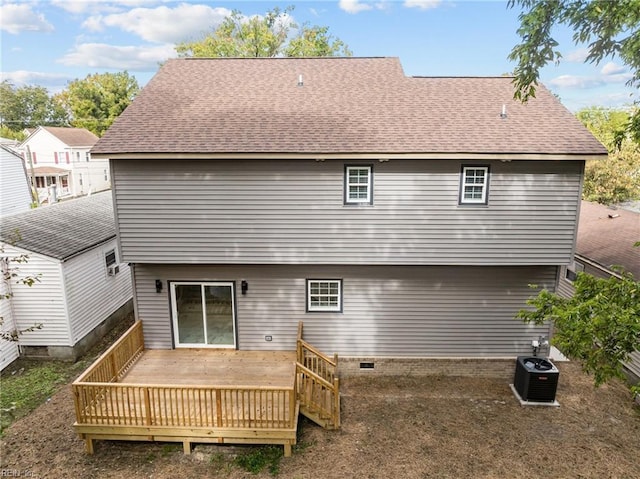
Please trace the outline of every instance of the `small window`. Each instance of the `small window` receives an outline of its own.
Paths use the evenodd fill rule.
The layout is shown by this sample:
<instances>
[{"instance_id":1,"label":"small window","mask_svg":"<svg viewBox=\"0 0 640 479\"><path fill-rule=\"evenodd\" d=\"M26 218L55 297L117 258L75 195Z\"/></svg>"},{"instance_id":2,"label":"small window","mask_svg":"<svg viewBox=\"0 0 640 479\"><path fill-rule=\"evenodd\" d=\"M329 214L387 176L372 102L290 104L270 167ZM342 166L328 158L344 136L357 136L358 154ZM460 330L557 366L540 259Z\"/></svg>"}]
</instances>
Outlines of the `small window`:
<instances>
[{"instance_id":1,"label":"small window","mask_svg":"<svg viewBox=\"0 0 640 479\"><path fill-rule=\"evenodd\" d=\"M107 268L117 263L116 253L115 249L111 250L105 254L105 260Z\"/></svg>"},{"instance_id":2,"label":"small window","mask_svg":"<svg viewBox=\"0 0 640 479\"><path fill-rule=\"evenodd\" d=\"M460 204L487 204L488 194L489 170L489 166L463 166L461 175L460 198Z\"/></svg>"},{"instance_id":3,"label":"small window","mask_svg":"<svg viewBox=\"0 0 640 479\"><path fill-rule=\"evenodd\" d=\"M76 162L80 162L80 152L78 152L80 151L76 152Z\"/></svg>"},{"instance_id":4,"label":"small window","mask_svg":"<svg viewBox=\"0 0 640 479\"><path fill-rule=\"evenodd\" d=\"M574 263L566 268L566 272L565 277L568 281L573 282L577 279L577 274L584 271L584 266L581 262L575 261Z\"/></svg>"},{"instance_id":5,"label":"small window","mask_svg":"<svg viewBox=\"0 0 640 479\"><path fill-rule=\"evenodd\" d=\"M307 280L307 312L342 312L342 280L310 280Z\"/></svg>"},{"instance_id":6,"label":"small window","mask_svg":"<svg viewBox=\"0 0 640 479\"><path fill-rule=\"evenodd\" d=\"M102 170L104 171L104 180L107 181L108 181L108 176L107 171L106 169Z\"/></svg>"},{"instance_id":7,"label":"small window","mask_svg":"<svg viewBox=\"0 0 640 479\"><path fill-rule=\"evenodd\" d=\"M90 160L90 153L88 152L85 153L86 162L89 162Z\"/></svg>"},{"instance_id":8,"label":"small window","mask_svg":"<svg viewBox=\"0 0 640 479\"><path fill-rule=\"evenodd\" d=\"M372 166L347 166L345 170L345 204L373 204L372 187Z\"/></svg>"}]
</instances>

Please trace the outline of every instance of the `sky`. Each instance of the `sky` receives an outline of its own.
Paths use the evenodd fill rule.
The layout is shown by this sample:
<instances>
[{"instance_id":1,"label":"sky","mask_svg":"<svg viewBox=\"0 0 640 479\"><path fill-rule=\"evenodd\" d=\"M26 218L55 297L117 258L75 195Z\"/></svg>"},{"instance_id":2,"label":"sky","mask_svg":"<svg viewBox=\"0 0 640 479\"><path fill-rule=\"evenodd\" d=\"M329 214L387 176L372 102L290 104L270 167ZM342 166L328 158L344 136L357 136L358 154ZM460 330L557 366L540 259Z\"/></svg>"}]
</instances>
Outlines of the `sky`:
<instances>
[{"instance_id":1,"label":"sky","mask_svg":"<svg viewBox=\"0 0 640 479\"><path fill-rule=\"evenodd\" d=\"M409 0L271 1L267 2L196 0L0 0L1 53L0 62L0 80L8 80L16 86L33 85L46 87L52 94L63 90L69 82L96 73L128 71L143 87L157 70L160 63L177 55L173 46L180 42L197 40L212 30L235 8L247 16L261 15L276 6L282 8L293 4L292 20L298 24L329 26L329 33L345 42L355 56L390 56L399 58L406 74L410 76L498 76L512 71L515 65L506 58L518 42L519 9L508 9L506 0ZM558 27L552 31L563 57L559 65L546 66L541 72L541 80L572 112L590 106L623 107L638 99L638 90L624 85L633 76L618 58L609 58L597 65L583 63L587 53L585 45L575 45L568 28Z\"/></svg>"}]
</instances>

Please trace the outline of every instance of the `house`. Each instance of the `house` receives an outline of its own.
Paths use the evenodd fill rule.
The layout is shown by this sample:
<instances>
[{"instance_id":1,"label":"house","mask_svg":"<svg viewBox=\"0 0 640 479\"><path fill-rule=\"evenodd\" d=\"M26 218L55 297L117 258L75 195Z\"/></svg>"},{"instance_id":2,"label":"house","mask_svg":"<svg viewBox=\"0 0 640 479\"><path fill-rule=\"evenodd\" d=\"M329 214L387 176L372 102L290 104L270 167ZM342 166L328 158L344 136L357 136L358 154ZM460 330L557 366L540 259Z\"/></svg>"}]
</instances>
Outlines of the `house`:
<instances>
[{"instance_id":1,"label":"house","mask_svg":"<svg viewBox=\"0 0 640 479\"><path fill-rule=\"evenodd\" d=\"M0 217L11 214L29 210L32 200L31 195L31 191L26 171L22 158L12 149L4 145L0 145L0 170L3 172L0 175Z\"/></svg>"},{"instance_id":2,"label":"house","mask_svg":"<svg viewBox=\"0 0 640 479\"><path fill-rule=\"evenodd\" d=\"M576 251L573 262L569 265L562 268L558 286L558 293L570 298L574 293L573 282L578 272L584 272L600 278L619 277L619 267L632 274L636 278L640 278L640 248L633 245L640 240L640 213L634 211L618 208L614 208L591 202L583 201L581 205L578 230ZM629 362L624 365L634 380L640 380L640 352L633 352Z\"/></svg>"},{"instance_id":3,"label":"house","mask_svg":"<svg viewBox=\"0 0 640 479\"><path fill-rule=\"evenodd\" d=\"M92 159L110 161L120 258L133 269L135 311L143 326L145 346L150 349L221 348L244 350L295 350L296 324L303 320L307 339L321 350L339 353L341 374L419 372L461 373L479 369L477 359L505 360L506 367L483 366L482 374L512 374L514 356L531 353L531 341L551 332L548 326L527 325L513 318L535 292L529 284L554 290L561 268L572 262L585 160L606 158L606 149L541 85L527 105L514 101L512 78L406 77L397 58L275 58L269 59L170 59L91 150Z\"/></svg>"},{"instance_id":4,"label":"house","mask_svg":"<svg viewBox=\"0 0 640 479\"><path fill-rule=\"evenodd\" d=\"M86 129L62 127L44 127L40 126L34 131L22 142L21 146L28 170L38 191L40 202L54 202L61 198L79 196L108 189L111 187L108 164L107 160L90 161L90 150L99 138Z\"/></svg>"},{"instance_id":5,"label":"house","mask_svg":"<svg viewBox=\"0 0 640 479\"><path fill-rule=\"evenodd\" d=\"M38 276L40 281L29 287L14 280L2 283L3 291L13 293L11 299L0 301L5 330L22 330L42 323L41 329L20 335L18 344L2 344L2 369L18 355L18 346L24 356L74 359L85 351L122 317L131 311L132 286L128 264L122 262L116 243L111 192L104 192L4 217L0 224L0 239L4 250L3 257L14 258L23 254L29 255L26 263L3 264L3 268L18 267L18 278Z\"/></svg>"}]
</instances>

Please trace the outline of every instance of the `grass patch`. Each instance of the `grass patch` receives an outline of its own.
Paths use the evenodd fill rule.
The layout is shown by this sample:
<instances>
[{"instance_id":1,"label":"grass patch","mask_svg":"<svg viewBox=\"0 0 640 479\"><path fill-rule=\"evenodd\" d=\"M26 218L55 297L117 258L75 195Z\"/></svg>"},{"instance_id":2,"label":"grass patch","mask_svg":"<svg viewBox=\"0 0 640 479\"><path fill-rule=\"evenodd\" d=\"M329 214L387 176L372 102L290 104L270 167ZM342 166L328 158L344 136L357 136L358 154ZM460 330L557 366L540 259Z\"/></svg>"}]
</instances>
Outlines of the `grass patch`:
<instances>
[{"instance_id":1,"label":"grass patch","mask_svg":"<svg viewBox=\"0 0 640 479\"><path fill-rule=\"evenodd\" d=\"M283 451L281 447L273 446L262 446L254 449L250 452L245 453L235 458L233 462L238 466L253 474L257 474L267 468L269 473L273 476L277 476L279 472L280 462L283 456Z\"/></svg>"},{"instance_id":2,"label":"grass patch","mask_svg":"<svg viewBox=\"0 0 640 479\"><path fill-rule=\"evenodd\" d=\"M49 399L60 387L68 383L74 379L92 363L88 358L75 363L53 360L39 360L19 359L0 374L0 438L4 432L14 421L27 415Z\"/></svg>"},{"instance_id":3,"label":"grass patch","mask_svg":"<svg viewBox=\"0 0 640 479\"><path fill-rule=\"evenodd\" d=\"M0 435L15 420L27 415L50 397L57 390L59 386L68 382L70 363L50 362L18 361L15 365L3 372L1 378L2 386L0 390Z\"/></svg>"}]
</instances>

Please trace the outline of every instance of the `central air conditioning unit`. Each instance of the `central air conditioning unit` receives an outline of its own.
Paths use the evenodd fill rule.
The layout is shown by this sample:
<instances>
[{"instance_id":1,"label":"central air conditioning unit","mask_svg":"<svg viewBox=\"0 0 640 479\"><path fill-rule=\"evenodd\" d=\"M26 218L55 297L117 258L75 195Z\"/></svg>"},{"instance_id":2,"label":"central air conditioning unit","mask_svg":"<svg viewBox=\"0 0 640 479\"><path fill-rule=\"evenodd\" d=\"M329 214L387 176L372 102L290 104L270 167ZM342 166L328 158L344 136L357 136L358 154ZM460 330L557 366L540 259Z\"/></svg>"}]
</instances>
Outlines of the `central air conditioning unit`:
<instances>
[{"instance_id":1,"label":"central air conditioning unit","mask_svg":"<svg viewBox=\"0 0 640 479\"><path fill-rule=\"evenodd\" d=\"M108 271L107 271L109 276L114 276L120 272L120 268L119 265L113 265L108 267Z\"/></svg>"},{"instance_id":2,"label":"central air conditioning unit","mask_svg":"<svg viewBox=\"0 0 640 479\"><path fill-rule=\"evenodd\" d=\"M554 402L556 393L559 376L559 370L548 359L532 356L519 356L516 361L516 368L514 380L514 387L522 401L539 402Z\"/></svg>"}]
</instances>

